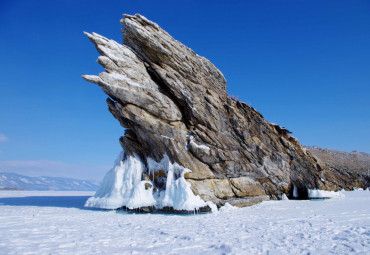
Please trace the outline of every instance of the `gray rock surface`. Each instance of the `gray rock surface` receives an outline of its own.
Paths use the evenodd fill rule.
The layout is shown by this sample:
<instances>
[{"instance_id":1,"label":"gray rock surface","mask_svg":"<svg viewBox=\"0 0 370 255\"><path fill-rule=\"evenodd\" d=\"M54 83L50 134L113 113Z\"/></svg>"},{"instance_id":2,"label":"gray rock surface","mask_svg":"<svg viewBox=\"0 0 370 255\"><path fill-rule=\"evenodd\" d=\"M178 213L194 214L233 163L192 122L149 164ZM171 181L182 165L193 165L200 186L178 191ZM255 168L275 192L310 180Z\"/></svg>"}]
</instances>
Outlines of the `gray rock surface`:
<instances>
[{"instance_id":1,"label":"gray rock surface","mask_svg":"<svg viewBox=\"0 0 370 255\"><path fill-rule=\"evenodd\" d=\"M226 88L226 80L220 71L210 62L173 38L156 24L140 15L125 15L121 22L124 41L123 45L95 33L85 33L100 53L98 61L106 70L98 75L83 75L85 80L99 85L108 96L107 102L111 113L125 129L125 135L119 139L124 152L130 155L137 154L145 164L149 157L159 162L166 153L171 160L191 170L185 177L192 186L193 192L199 195L205 200L221 205L227 202L236 205L244 206L270 199L280 199L283 193L292 196L293 185L297 187L301 197L305 196L307 188L314 189L335 190L343 188L351 188L351 183L343 182L344 175L328 167L302 146L286 129L265 120L262 115L253 108L228 96ZM156 180L152 180L156 187Z\"/></svg>"},{"instance_id":2,"label":"gray rock surface","mask_svg":"<svg viewBox=\"0 0 370 255\"><path fill-rule=\"evenodd\" d=\"M370 154L363 152L354 151L350 152L346 152L330 149L322 148L315 146L309 147L305 147L312 152L312 153L329 167L335 171L339 172L343 175L348 177L347 181L354 187L360 187L362 188L370 186Z\"/></svg>"}]
</instances>

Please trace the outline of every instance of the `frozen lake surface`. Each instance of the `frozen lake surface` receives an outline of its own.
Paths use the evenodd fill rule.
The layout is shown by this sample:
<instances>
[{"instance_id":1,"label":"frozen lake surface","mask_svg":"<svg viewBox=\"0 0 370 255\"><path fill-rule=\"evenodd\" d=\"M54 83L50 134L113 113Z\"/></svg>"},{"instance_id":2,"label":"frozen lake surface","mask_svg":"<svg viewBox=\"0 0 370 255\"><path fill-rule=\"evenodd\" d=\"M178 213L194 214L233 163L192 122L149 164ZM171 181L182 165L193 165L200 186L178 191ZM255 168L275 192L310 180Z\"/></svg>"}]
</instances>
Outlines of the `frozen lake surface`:
<instances>
[{"instance_id":1,"label":"frozen lake surface","mask_svg":"<svg viewBox=\"0 0 370 255\"><path fill-rule=\"evenodd\" d=\"M370 191L362 191L344 192L345 197L317 201L313 200L299 201L270 201L246 208L225 207L217 213L185 216L158 214L137 214L122 212L98 210L83 207L86 200L94 192L30 191L0 191L0 254L192 254L360 254L370 254Z\"/></svg>"}]
</instances>

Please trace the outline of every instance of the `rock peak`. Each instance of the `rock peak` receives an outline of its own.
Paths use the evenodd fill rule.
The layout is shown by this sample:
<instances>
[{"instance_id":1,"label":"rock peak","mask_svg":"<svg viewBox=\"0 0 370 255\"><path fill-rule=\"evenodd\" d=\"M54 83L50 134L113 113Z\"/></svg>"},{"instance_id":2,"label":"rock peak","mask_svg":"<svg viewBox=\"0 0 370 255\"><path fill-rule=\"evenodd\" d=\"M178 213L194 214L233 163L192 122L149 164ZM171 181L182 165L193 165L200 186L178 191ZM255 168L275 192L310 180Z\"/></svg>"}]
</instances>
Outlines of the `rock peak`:
<instances>
[{"instance_id":1,"label":"rock peak","mask_svg":"<svg viewBox=\"0 0 370 255\"><path fill-rule=\"evenodd\" d=\"M98 76L84 75L84 79L100 86L109 97L107 101L109 110L125 129L125 135L119 139L125 155L137 158L144 164L142 181L147 178L159 193L166 190L166 186L162 183L168 176L168 169L156 169L156 174L147 161L161 162L165 156L172 163L189 170L183 176L191 186L192 192L203 199L221 205L227 202L242 206L270 199L280 199L283 194L293 197L293 186L302 197L307 196L307 188L332 190L351 187L352 183L342 175L326 166L308 151L285 129L275 124L268 123L259 112L248 105L229 97L226 90L226 80L220 71L207 59L198 55L192 50L173 38L155 23L138 14L132 16L125 14L122 20L123 45L95 33L85 33L101 54L97 61L107 70Z\"/></svg>"}]
</instances>

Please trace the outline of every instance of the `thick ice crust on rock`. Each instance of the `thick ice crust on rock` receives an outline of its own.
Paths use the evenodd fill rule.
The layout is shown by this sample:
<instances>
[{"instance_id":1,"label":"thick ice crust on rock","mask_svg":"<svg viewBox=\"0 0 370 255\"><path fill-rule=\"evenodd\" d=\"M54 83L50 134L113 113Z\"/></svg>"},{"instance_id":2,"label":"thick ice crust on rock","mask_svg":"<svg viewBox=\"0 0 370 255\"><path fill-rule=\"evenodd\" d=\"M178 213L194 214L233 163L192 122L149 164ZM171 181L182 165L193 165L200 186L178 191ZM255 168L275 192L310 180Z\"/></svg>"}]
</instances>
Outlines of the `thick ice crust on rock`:
<instances>
[{"instance_id":1,"label":"thick ice crust on rock","mask_svg":"<svg viewBox=\"0 0 370 255\"><path fill-rule=\"evenodd\" d=\"M152 194L152 186L147 189L145 187L148 181L142 180L142 174L145 168L144 164L134 156L125 157L124 152L121 152L117 159L113 168L107 173L94 197L89 198L85 204L86 207L92 207L108 209L116 209L124 206L130 209L141 207L154 206L156 202Z\"/></svg>"},{"instance_id":2,"label":"thick ice crust on rock","mask_svg":"<svg viewBox=\"0 0 370 255\"><path fill-rule=\"evenodd\" d=\"M131 210L141 208L153 207L167 211L171 208L176 211L181 212L203 210L208 207L207 203L202 200L199 196L194 195L190 187L191 186L184 178L184 174L191 171L181 166L176 163L172 164L166 154L159 163L152 159L148 159L148 169L136 155L132 156L128 156L121 152L116 161L114 166L106 175L99 189L94 196L88 199L85 205L87 207L91 207L107 209L111 209L126 208ZM156 182L158 178L154 178L159 171L163 171L163 175L165 183L164 188L156 187Z\"/></svg>"},{"instance_id":3,"label":"thick ice crust on rock","mask_svg":"<svg viewBox=\"0 0 370 255\"><path fill-rule=\"evenodd\" d=\"M307 189L333 190L352 188L351 177L328 167L300 145L298 141L285 128L267 122L260 113L246 104L229 97L226 90L226 81L223 75L213 64L173 38L156 24L140 15L125 15L122 19L124 46L94 33L86 33L101 55L97 61L107 70L98 76L84 75L84 79L102 87L104 92L111 97L107 100L110 111L126 130L120 142L127 155L137 155L146 167L150 164L149 157L159 163L166 154L172 165L177 164L192 171L183 175L191 185L192 191L206 201L211 201L221 205L225 203L244 205L252 201L271 199L281 199L282 195L293 196L293 186L297 187L298 196L307 196Z\"/></svg>"}]
</instances>

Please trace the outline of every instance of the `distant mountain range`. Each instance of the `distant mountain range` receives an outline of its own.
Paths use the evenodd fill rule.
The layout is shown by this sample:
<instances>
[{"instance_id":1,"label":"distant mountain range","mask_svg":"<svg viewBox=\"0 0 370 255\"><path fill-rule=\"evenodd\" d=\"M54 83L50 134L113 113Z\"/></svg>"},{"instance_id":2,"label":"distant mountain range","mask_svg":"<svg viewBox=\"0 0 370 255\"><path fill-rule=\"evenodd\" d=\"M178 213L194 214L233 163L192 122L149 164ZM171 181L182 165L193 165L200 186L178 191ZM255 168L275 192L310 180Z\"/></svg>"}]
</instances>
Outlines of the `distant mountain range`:
<instances>
[{"instance_id":1,"label":"distant mountain range","mask_svg":"<svg viewBox=\"0 0 370 255\"><path fill-rule=\"evenodd\" d=\"M40 190L69 191L93 191L97 190L99 183L93 181L73 179L72 178L54 177L43 176L41 177L33 177L25 176L14 173L2 172L0 175L0 190Z\"/></svg>"}]
</instances>

